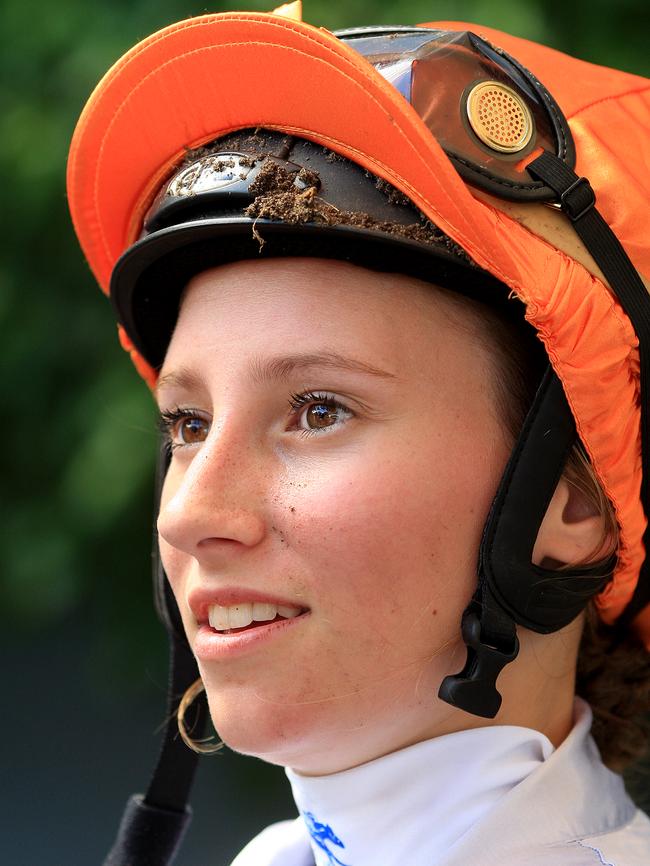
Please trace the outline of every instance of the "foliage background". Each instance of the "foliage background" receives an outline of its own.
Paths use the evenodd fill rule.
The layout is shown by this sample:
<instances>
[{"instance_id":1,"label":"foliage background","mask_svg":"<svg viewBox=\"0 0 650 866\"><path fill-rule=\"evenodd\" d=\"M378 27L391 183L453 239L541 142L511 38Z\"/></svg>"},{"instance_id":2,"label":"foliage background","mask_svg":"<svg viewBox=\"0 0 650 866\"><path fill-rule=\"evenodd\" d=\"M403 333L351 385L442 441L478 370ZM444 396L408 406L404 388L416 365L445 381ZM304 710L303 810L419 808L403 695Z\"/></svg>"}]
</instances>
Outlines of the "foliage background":
<instances>
[{"instance_id":1,"label":"foliage background","mask_svg":"<svg viewBox=\"0 0 650 866\"><path fill-rule=\"evenodd\" d=\"M0 7L0 176L2 180L2 252L0 262L0 316L3 380L7 400L2 451L3 552L0 588L1 644L6 666L7 696L3 714L4 815L13 814L0 848L12 864L101 862L126 795L144 784L155 750L154 732L161 718L165 673L164 637L151 611L149 581L153 465L156 439L151 400L118 346L109 305L97 289L80 254L67 214L64 181L66 153L73 127L91 89L108 67L139 39L180 18L233 7L216 2L209 9L189 0L66 0L37 4L6 0ZM647 0L526 0L405 0L398 5L380 0L307 0L304 17L312 23L332 28L372 23L414 23L436 19L472 20L543 42L589 60L649 76ZM230 757L219 759L198 781L203 790L228 783L230 809L223 846L209 862L225 863L242 841L267 821L292 813L280 775L258 763ZM211 809L201 805L183 861L188 866L204 862L215 827ZM244 8L267 10L272 3L246 0Z\"/></svg>"}]
</instances>

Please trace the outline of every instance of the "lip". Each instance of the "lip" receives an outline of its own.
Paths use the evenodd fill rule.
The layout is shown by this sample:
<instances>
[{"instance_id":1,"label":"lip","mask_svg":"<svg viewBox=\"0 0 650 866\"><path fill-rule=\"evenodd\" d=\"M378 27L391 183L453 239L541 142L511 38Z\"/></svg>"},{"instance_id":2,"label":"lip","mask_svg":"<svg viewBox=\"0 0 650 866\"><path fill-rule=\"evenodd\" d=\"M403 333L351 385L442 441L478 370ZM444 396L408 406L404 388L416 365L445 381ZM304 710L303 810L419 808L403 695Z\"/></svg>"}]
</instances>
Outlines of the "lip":
<instances>
[{"instance_id":1,"label":"lip","mask_svg":"<svg viewBox=\"0 0 650 866\"><path fill-rule=\"evenodd\" d=\"M306 611L297 617L261 624L253 629L233 634L225 634L214 631L207 623L201 624L193 640L193 652L199 661L211 661L228 658L256 649L261 645L281 636L305 621L310 616L310 612Z\"/></svg>"},{"instance_id":2,"label":"lip","mask_svg":"<svg viewBox=\"0 0 650 866\"><path fill-rule=\"evenodd\" d=\"M301 609L304 613L309 612L309 608L296 599L289 599L264 593L253 589L238 586L236 587L196 587L188 594L187 603L200 627L207 626L209 607L215 605L226 607L244 603L264 603ZM285 620L289 622L293 620Z\"/></svg>"}]
</instances>

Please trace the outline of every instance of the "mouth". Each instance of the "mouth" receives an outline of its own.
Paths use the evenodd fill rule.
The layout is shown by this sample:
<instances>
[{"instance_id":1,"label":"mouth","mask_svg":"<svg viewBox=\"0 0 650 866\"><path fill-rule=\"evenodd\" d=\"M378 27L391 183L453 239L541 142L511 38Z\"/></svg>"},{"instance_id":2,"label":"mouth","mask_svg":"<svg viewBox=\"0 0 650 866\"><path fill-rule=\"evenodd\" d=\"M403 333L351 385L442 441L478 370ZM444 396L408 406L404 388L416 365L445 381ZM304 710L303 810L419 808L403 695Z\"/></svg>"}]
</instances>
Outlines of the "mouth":
<instances>
[{"instance_id":1,"label":"mouth","mask_svg":"<svg viewBox=\"0 0 650 866\"><path fill-rule=\"evenodd\" d=\"M257 601L255 602L244 602L228 605L211 604L208 608L207 615L209 630L215 633L226 635L238 634L269 626L287 620L294 619L309 612L308 608L291 605Z\"/></svg>"},{"instance_id":2,"label":"mouth","mask_svg":"<svg viewBox=\"0 0 650 866\"><path fill-rule=\"evenodd\" d=\"M296 599L271 595L253 588L240 585L219 586L204 584L193 587L186 599L198 627L193 638L193 650L200 661L222 660L250 652L272 640L282 640L282 636L304 625L311 615L311 609Z\"/></svg>"},{"instance_id":3,"label":"mouth","mask_svg":"<svg viewBox=\"0 0 650 866\"><path fill-rule=\"evenodd\" d=\"M311 615L311 609L284 603L278 606L266 601L261 603L268 606L267 611L253 610L258 603L240 602L226 606L212 603L205 606L205 616L197 619L198 629L192 641L193 651L200 662L221 662L254 653L274 642L290 639L289 635L296 629L304 628Z\"/></svg>"}]
</instances>

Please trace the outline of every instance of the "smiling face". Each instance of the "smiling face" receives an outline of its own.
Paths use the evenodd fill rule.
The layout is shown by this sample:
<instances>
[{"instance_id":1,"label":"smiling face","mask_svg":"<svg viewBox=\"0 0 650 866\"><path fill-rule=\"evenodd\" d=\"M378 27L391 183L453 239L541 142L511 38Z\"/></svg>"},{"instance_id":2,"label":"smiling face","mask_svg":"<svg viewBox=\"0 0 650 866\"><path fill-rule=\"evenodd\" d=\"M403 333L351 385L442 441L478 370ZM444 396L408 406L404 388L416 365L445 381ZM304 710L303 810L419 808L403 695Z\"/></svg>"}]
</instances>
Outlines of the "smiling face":
<instances>
[{"instance_id":1,"label":"smiling face","mask_svg":"<svg viewBox=\"0 0 650 866\"><path fill-rule=\"evenodd\" d=\"M308 773L333 773L455 727L455 710L435 697L443 676L463 666L465 654L459 630L460 617L475 588L477 554L483 524L509 452L509 439L495 411L493 361L478 334L476 321L459 302L417 280L394 274L380 274L337 261L282 259L229 265L200 274L189 284L159 380L158 399L172 439L173 456L164 487L159 522L161 555L206 687L213 721L221 738L234 749ZM215 632L233 605L268 619L233 634ZM277 620L274 605L289 608Z\"/></svg>"}]
</instances>

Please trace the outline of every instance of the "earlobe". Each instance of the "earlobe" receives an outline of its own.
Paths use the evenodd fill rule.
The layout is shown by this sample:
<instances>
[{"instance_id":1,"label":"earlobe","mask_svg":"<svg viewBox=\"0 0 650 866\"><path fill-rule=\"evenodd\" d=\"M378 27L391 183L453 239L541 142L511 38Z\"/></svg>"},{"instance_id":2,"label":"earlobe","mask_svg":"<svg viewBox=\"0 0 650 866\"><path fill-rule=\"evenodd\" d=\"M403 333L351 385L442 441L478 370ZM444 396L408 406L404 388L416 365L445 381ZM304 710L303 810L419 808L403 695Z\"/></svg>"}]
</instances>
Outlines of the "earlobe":
<instances>
[{"instance_id":1,"label":"earlobe","mask_svg":"<svg viewBox=\"0 0 650 866\"><path fill-rule=\"evenodd\" d=\"M604 517L580 490L568 482L565 478L561 478L549 505L537 537L532 556L533 564L550 567L585 563L602 553L605 521Z\"/></svg>"}]
</instances>

